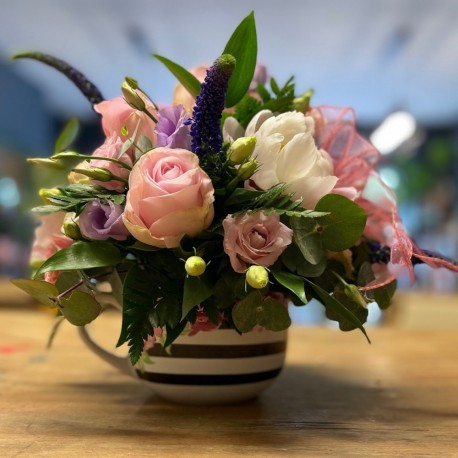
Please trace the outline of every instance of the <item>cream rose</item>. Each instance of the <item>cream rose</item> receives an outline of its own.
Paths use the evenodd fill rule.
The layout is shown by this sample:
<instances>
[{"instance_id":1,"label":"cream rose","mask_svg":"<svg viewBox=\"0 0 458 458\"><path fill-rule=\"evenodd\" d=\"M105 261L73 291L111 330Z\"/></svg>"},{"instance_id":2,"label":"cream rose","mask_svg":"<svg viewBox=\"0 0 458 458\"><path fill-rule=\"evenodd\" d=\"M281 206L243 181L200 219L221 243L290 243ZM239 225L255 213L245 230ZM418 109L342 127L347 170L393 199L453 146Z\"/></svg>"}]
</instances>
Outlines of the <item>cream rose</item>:
<instances>
[{"instance_id":1,"label":"cream rose","mask_svg":"<svg viewBox=\"0 0 458 458\"><path fill-rule=\"evenodd\" d=\"M295 198L303 197L302 207L307 208L313 208L319 199L330 192L339 179L333 175L333 164L332 159L326 151L317 148L314 138L314 119L299 112L288 112L275 116L269 110L262 110L250 122L244 136L256 136L256 146L251 158L256 160L261 164L250 180L252 184L260 189L266 190L281 182L289 185L287 191L295 193ZM237 136L238 132L233 122L226 121L227 138Z\"/></svg>"},{"instance_id":2,"label":"cream rose","mask_svg":"<svg viewBox=\"0 0 458 458\"><path fill-rule=\"evenodd\" d=\"M129 190L126 197L126 203L123 219L125 225L131 234L138 240L144 243L158 247L171 248L177 247L183 235L195 236L211 224L214 214L213 204L214 198L214 191L210 178L199 166L199 159L193 152L182 149L156 148L142 156L134 166L129 177Z\"/></svg>"}]
</instances>

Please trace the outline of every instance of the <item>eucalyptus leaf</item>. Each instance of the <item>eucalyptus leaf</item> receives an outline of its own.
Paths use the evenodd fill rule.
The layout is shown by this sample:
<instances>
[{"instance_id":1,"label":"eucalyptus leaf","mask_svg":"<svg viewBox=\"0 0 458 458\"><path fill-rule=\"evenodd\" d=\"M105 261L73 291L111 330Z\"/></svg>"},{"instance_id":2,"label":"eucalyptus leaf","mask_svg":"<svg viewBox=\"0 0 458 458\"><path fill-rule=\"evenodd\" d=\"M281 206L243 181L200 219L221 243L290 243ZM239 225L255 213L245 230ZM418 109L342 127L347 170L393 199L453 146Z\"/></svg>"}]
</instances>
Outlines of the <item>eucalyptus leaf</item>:
<instances>
[{"instance_id":1,"label":"eucalyptus leaf","mask_svg":"<svg viewBox=\"0 0 458 458\"><path fill-rule=\"evenodd\" d=\"M45 281L40 280L22 279L14 279L10 281L16 286L31 296L39 302L39 303L47 305L51 307L56 307L56 303L54 299L60 293L56 286L52 284Z\"/></svg>"},{"instance_id":2,"label":"eucalyptus leaf","mask_svg":"<svg viewBox=\"0 0 458 458\"><path fill-rule=\"evenodd\" d=\"M102 267L115 266L124 259L119 249L112 244L105 242L88 242L78 241L69 246L58 251L41 265L35 274L35 278L49 271L76 270L81 270L98 267Z\"/></svg>"},{"instance_id":3,"label":"eucalyptus leaf","mask_svg":"<svg viewBox=\"0 0 458 458\"><path fill-rule=\"evenodd\" d=\"M225 107L231 107L237 104L245 95L252 81L256 65L257 55L257 40L255 20L253 11L238 25L229 40L224 49L223 54L231 54L236 60L236 66L230 79L226 96Z\"/></svg>"},{"instance_id":4,"label":"eucalyptus leaf","mask_svg":"<svg viewBox=\"0 0 458 458\"><path fill-rule=\"evenodd\" d=\"M67 298L63 298L60 300L61 304L61 311L65 318L72 324L78 326L83 326L94 320L101 312L102 308L95 298L90 294L80 291L75 291Z\"/></svg>"},{"instance_id":5,"label":"eucalyptus leaf","mask_svg":"<svg viewBox=\"0 0 458 458\"><path fill-rule=\"evenodd\" d=\"M160 55L154 54L154 57L164 64L168 69L178 80L189 93L195 98L200 92L201 84L197 78L181 66L166 58Z\"/></svg>"},{"instance_id":6,"label":"eucalyptus leaf","mask_svg":"<svg viewBox=\"0 0 458 458\"><path fill-rule=\"evenodd\" d=\"M334 297L317 285L313 283L307 279L304 280L309 283L312 288L318 296L319 300L337 316L341 320L345 320L352 324L356 328L360 329L370 344L370 340L363 325L359 319L349 310L340 302Z\"/></svg>"},{"instance_id":7,"label":"eucalyptus leaf","mask_svg":"<svg viewBox=\"0 0 458 458\"><path fill-rule=\"evenodd\" d=\"M189 276L185 278L184 284L183 299L182 314L181 318L183 319L187 316L191 309L200 304L205 300L211 296L213 292L212 288L208 285L203 276L197 277Z\"/></svg>"},{"instance_id":8,"label":"eucalyptus leaf","mask_svg":"<svg viewBox=\"0 0 458 458\"><path fill-rule=\"evenodd\" d=\"M261 305L262 301L262 297L260 291L253 291L244 298L234 305L232 312L232 318L237 329L241 332L249 332L257 323L257 308Z\"/></svg>"},{"instance_id":9,"label":"eucalyptus leaf","mask_svg":"<svg viewBox=\"0 0 458 458\"><path fill-rule=\"evenodd\" d=\"M291 217L290 220L290 224L294 234L294 239L305 260L313 265L318 265L323 262L325 255L321 236L317 230L318 224L314 219Z\"/></svg>"},{"instance_id":10,"label":"eucalyptus leaf","mask_svg":"<svg viewBox=\"0 0 458 458\"><path fill-rule=\"evenodd\" d=\"M297 243L290 243L281 255L281 260L286 268L292 272L297 274L302 277L318 277L323 274L326 268L326 260L324 256L318 264L313 264L307 261L304 257L296 244Z\"/></svg>"},{"instance_id":11,"label":"eucalyptus leaf","mask_svg":"<svg viewBox=\"0 0 458 458\"><path fill-rule=\"evenodd\" d=\"M300 299L303 304L307 304L307 300L304 289L304 280L300 277L291 273L272 269L271 272L274 277L280 284L293 293Z\"/></svg>"},{"instance_id":12,"label":"eucalyptus leaf","mask_svg":"<svg viewBox=\"0 0 458 458\"><path fill-rule=\"evenodd\" d=\"M256 320L259 325L269 330L277 332L287 329L291 324L291 320L289 316L287 308L279 301L271 298L269 298L262 301L261 305L256 310Z\"/></svg>"},{"instance_id":13,"label":"eucalyptus leaf","mask_svg":"<svg viewBox=\"0 0 458 458\"><path fill-rule=\"evenodd\" d=\"M322 237L324 246L329 250L338 252L352 247L361 236L365 227L367 216L364 210L355 203L343 196L335 194L328 194L319 200L314 211L319 211L330 212L330 214L321 218L320 222L322 226Z\"/></svg>"},{"instance_id":14,"label":"eucalyptus leaf","mask_svg":"<svg viewBox=\"0 0 458 458\"><path fill-rule=\"evenodd\" d=\"M397 288L397 281L393 279L393 281L382 287L372 290L373 297L375 301L382 310L386 309L392 304L392 300Z\"/></svg>"},{"instance_id":15,"label":"eucalyptus leaf","mask_svg":"<svg viewBox=\"0 0 458 458\"><path fill-rule=\"evenodd\" d=\"M55 153L59 153L67 149L73 142L76 138L78 134L80 128L80 124L78 118L73 117L69 121L64 128L58 137L55 143L54 148Z\"/></svg>"},{"instance_id":16,"label":"eucalyptus leaf","mask_svg":"<svg viewBox=\"0 0 458 458\"><path fill-rule=\"evenodd\" d=\"M368 312L367 305L363 297L355 285L344 285L340 284L335 288L333 297L347 308L351 312L353 313L355 317L363 323L367 321ZM343 331L351 331L357 327L354 322L350 321L345 317L336 313L333 309L326 307L326 314L327 318L339 322L339 328Z\"/></svg>"}]
</instances>

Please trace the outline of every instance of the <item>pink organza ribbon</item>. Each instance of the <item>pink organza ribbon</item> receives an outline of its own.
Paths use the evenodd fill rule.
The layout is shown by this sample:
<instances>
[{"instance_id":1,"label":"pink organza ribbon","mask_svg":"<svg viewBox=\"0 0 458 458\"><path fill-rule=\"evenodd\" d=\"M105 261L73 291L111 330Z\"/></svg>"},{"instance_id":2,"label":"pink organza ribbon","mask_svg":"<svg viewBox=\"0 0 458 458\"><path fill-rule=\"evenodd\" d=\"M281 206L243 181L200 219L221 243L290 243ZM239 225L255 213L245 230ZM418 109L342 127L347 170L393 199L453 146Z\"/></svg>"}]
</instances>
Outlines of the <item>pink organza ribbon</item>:
<instances>
[{"instance_id":1,"label":"pink organza ribbon","mask_svg":"<svg viewBox=\"0 0 458 458\"><path fill-rule=\"evenodd\" d=\"M371 240L377 241L384 245L390 246L391 252L390 263L396 267L407 268L411 281L415 280L412 262L412 255L434 268L444 267L458 272L458 266L452 262L426 254L412 242L405 229L398 213L395 195L385 184L376 170L381 154L365 139L357 132L354 109L345 107L319 106L312 109L309 114L315 118L315 138L318 146L328 152L333 159L334 167L334 173L339 179L336 185L335 192L350 197L366 211L368 215L364 236ZM360 289L373 289L386 285L395 279L397 275L386 268L375 282Z\"/></svg>"}]
</instances>

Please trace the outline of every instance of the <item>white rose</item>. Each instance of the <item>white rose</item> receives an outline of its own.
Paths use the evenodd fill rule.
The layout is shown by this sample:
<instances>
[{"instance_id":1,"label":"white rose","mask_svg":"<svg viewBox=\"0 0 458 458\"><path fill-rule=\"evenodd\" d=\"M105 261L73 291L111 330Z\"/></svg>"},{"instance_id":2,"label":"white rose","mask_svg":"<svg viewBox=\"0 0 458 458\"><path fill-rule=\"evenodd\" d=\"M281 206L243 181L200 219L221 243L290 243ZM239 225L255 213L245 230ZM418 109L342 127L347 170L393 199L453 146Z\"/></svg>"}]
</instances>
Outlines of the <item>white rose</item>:
<instances>
[{"instance_id":1,"label":"white rose","mask_svg":"<svg viewBox=\"0 0 458 458\"><path fill-rule=\"evenodd\" d=\"M255 136L257 141L255 149L251 157L259 162L260 166L250 179L258 188L265 190L281 182L289 185L287 191L295 193L295 198L303 197L302 207L307 208L314 208L318 200L332 190L338 181L337 177L333 175L333 164L332 159L326 151L317 148L313 137L314 129L314 119L299 112L288 112L275 116L269 110L262 110L250 121L244 136Z\"/></svg>"}]
</instances>

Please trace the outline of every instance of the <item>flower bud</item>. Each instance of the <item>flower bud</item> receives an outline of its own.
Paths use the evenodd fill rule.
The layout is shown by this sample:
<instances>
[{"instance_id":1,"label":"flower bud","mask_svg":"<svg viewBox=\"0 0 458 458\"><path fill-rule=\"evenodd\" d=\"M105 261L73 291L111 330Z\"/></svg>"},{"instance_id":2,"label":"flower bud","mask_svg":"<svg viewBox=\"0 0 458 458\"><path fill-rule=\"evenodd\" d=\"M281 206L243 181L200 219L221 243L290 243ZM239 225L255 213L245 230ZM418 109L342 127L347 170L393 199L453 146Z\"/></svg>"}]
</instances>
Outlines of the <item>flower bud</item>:
<instances>
[{"instance_id":1,"label":"flower bud","mask_svg":"<svg viewBox=\"0 0 458 458\"><path fill-rule=\"evenodd\" d=\"M227 155L230 163L234 165L240 164L250 157L254 150L256 143L256 137L250 136L252 137L243 137L239 138L232 143L228 150Z\"/></svg>"},{"instance_id":2,"label":"flower bud","mask_svg":"<svg viewBox=\"0 0 458 458\"><path fill-rule=\"evenodd\" d=\"M258 167L259 166L259 162L255 160L251 160L247 162L246 162L240 166L237 172L237 176L239 180L248 180L254 173Z\"/></svg>"},{"instance_id":3,"label":"flower bud","mask_svg":"<svg viewBox=\"0 0 458 458\"><path fill-rule=\"evenodd\" d=\"M292 107L294 111L295 110L303 113L307 112L310 108L310 101L312 96L314 92L312 89L310 89L300 96L295 98L292 103Z\"/></svg>"},{"instance_id":4,"label":"flower bud","mask_svg":"<svg viewBox=\"0 0 458 458\"><path fill-rule=\"evenodd\" d=\"M267 286L269 281L268 272L265 267L256 265L251 265L246 272L246 280L248 284L252 287L256 289L261 289Z\"/></svg>"},{"instance_id":5,"label":"flower bud","mask_svg":"<svg viewBox=\"0 0 458 458\"><path fill-rule=\"evenodd\" d=\"M64 193L58 188L41 188L38 192L39 197L40 197L45 204L52 204L52 202L47 198L51 197L60 196Z\"/></svg>"},{"instance_id":6,"label":"flower bud","mask_svg":"<svg viewBox=\"0 0 458 458\"><path fill-rule=\"evenodd\" d=\"M104 182L108 182L114 178L113 174L104 168L95 167L93 168L87 169L83 169L79 168L72 170L75 172L86 176L98 181Z\"/></svg>"},{"instance_id":7,"label":"flower bud","mask_svg":"<svg viewBox=\"0 0 458 458\"><path fill-rule=\"evenodd\" d=\"M49 158L29 158L28 157L27 162L35 165L39 165L54 169L64 169L64 165L60 162L58 160L54 160Z\"/></svg>"},{"instance_id":8,"label":"flower bud","mask_svg":"<svg viewBox=\"0 0 458 458\"><path fill-rule=\"evenodd\" d=\"M136 91L132 88L126 80L121 87L122 92L125 100L131 107L140 111L145 111L146 107L145 103Z\"/></svg>"},{"instance_id":9,"label":"flower bud","mask_svg":"<svg viewBox=\"0 0 458 458\"><path fill-rule=\"evenodd\" d=\"M203 274L205 272L206 268L206 264L204 260L204 259L199 256L191 256L186 260L185 265L185 269L188 275L193 276L199 276Z\"/></svg>"},{"instance_id":10,"label":"flower bud","mask_svg":"<svg viewBox=\"0 0 458 458\"><path fill-rule=\"evenodd\" d=\"M82 237L78 224L72 220L70 219L66 219L63 224L62 226L62 230L65 235L70 238L74 240L80 240Z\"/></svg>"},{"instance_id":11,"label":"flower bud","mask_svg":"<svg viewBox=\"0 0 458 458\"><path fill-rule=\"evenodd\" d=\"M130 88L134 90L138 89L138 81L132 77L126 76L125 79L125 81Z\"/></svg>"}]
</instances>

